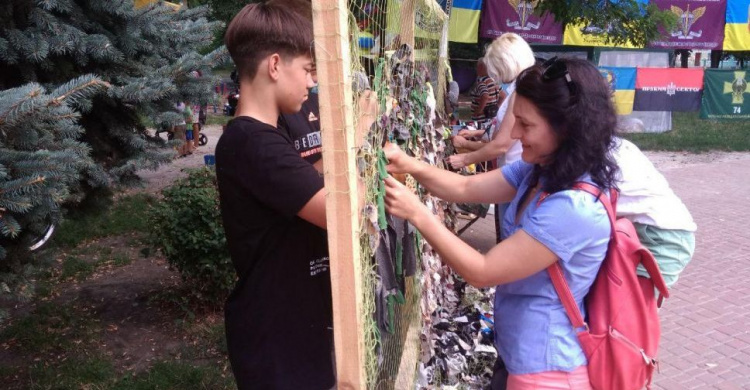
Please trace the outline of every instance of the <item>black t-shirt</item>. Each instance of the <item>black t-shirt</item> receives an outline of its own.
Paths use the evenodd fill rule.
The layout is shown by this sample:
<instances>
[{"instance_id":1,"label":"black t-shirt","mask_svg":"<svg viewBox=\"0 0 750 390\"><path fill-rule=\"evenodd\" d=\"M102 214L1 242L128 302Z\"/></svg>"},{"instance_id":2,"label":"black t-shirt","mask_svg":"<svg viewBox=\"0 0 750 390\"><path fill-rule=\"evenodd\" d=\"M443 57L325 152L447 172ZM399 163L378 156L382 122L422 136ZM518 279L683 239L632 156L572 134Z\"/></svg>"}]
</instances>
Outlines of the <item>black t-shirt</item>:
<instances>
[{"instance_id":1,"label":"black t-shirt","mask_svg":"<svg viewBox=\"0 0 750 390\"><path fill-rule=\"evenodd\" d=\"M295 148L305 160L312 164L320 160L322 156L321 149L321 142L319 112L319 102L317 93L310 93L307 100L303 104L300 112L293 114L281 114L279 122L279 127L285 129L290 137Z\"/></svg>"},{"instance_id":2,"label":"black t-shirt","mask_svg":"<svg viewBox=\"0 0 750 390\"><path fill-rule=\"evenodd\" d=\"M231 256L239 279L225 306L226 330L229 356L239 389L330 389L334 383L332 356L332 311L327 238L327 232L295 215L323 186L323 179L313 167L299 156L285 132L249 117L238 117L231 121L218 142L215 153L222 217Z\"/></svg>"}]
</instances>

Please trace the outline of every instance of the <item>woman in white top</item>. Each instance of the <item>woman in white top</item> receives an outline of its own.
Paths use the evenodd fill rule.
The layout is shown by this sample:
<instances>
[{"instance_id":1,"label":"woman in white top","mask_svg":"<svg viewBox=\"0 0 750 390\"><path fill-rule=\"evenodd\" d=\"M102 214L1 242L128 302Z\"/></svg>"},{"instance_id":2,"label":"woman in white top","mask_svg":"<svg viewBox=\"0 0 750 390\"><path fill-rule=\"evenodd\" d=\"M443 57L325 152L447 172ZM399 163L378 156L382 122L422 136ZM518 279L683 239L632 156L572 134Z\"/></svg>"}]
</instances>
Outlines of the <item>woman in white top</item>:
<instances>
[{"instance_id":1,"label":"woman in white top","mask_svg":"<svg viewBox=\"0 0 750 390\"><path fill-rule=\"evenodd\" d=\"M644 154L631 142L618 138L612 154L620 169L617 183L620 193L616 210L617 216L626 218L633 222L641 242L654 256L667 286L671 288L676 282L680 274L692 258L695 247L695 233L697 227L687 208L671 189L667 181ZM643 266L639 264L638 275L649 277Z\"/></svg>"}]
</instances>

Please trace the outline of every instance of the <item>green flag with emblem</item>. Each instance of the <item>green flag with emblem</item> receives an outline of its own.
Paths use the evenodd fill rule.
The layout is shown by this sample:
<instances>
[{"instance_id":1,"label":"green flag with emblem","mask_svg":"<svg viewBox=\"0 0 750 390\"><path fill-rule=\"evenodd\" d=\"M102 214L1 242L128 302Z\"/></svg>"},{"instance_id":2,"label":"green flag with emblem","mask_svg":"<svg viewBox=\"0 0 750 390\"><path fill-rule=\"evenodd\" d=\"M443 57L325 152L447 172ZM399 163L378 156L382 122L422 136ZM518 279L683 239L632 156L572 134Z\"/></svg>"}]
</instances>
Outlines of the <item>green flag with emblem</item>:
<instances>
[{"instance_id":1,"label":"green flag with emblem","mask_svg":"<svg viewBox=\"0 0 750 390\"><path fill-rule=\"evenodd\" d=\"M700 115L702 119L733 120L745 120L750 119L750 90L748 90L748 71L742 70L722 70L706 69L704 79L704 89L702 99Z\"/></svg>"}]
</instances>

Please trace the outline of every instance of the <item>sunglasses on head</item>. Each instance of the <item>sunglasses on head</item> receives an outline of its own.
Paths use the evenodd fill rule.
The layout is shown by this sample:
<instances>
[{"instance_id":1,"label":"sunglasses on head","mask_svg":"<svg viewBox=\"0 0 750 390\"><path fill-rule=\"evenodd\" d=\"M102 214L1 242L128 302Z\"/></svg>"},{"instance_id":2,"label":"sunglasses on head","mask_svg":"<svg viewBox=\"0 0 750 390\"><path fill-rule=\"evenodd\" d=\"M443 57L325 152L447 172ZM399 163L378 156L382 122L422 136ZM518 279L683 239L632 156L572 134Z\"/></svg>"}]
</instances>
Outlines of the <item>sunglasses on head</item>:
<instances>
[{"instance_id":1,"label":"sunglasses on head","mask_svg":"<svg viewBox=\"0 0 750 390\"><path fill-rule=\"evenodd\" d=\"M571 96L576 94L577 88L571 77L566 65L564 61L555 56L545 61L542 65L543 69L542 74L542 81L552 81L560 78L564 78L568 87Z\"/></svg>"}]
</instances>

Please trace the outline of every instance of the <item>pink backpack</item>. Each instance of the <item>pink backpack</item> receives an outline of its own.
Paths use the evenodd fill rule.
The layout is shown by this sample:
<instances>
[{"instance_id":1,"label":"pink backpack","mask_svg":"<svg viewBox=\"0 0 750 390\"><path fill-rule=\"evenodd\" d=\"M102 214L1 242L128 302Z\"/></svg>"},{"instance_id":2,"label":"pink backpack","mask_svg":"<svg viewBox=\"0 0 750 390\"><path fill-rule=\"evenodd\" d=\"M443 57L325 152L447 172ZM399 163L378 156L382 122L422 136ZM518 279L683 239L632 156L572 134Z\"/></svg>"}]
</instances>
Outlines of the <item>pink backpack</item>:
<instances>
[{"instance_id":1,"label":"pink backpack","mask_svg":"<svg viewBox=\"0 0 750 390\"><path fill-rule=\"evenodd\" d=\"M573 326L576 330L579 341L587 358L590 383L595 390L635 390L650 386L654 370L658 363L656 358L660 336L660 327L654 288L658 289L662 297L668 297L668 291L652 254L641 245L633 225L628 219L615 219L616 191L611 191L612 201L598 188L588 183L577 183L573 189L585 191L597 197L607 210L612 228L612 233L607 253L599 272L585 300L589 322L584 321L566 281L559 261L548 268L549 275ZM651 278L637 277L636 267L640 262L644 265Z\"/></svg>"}]
</instances>

